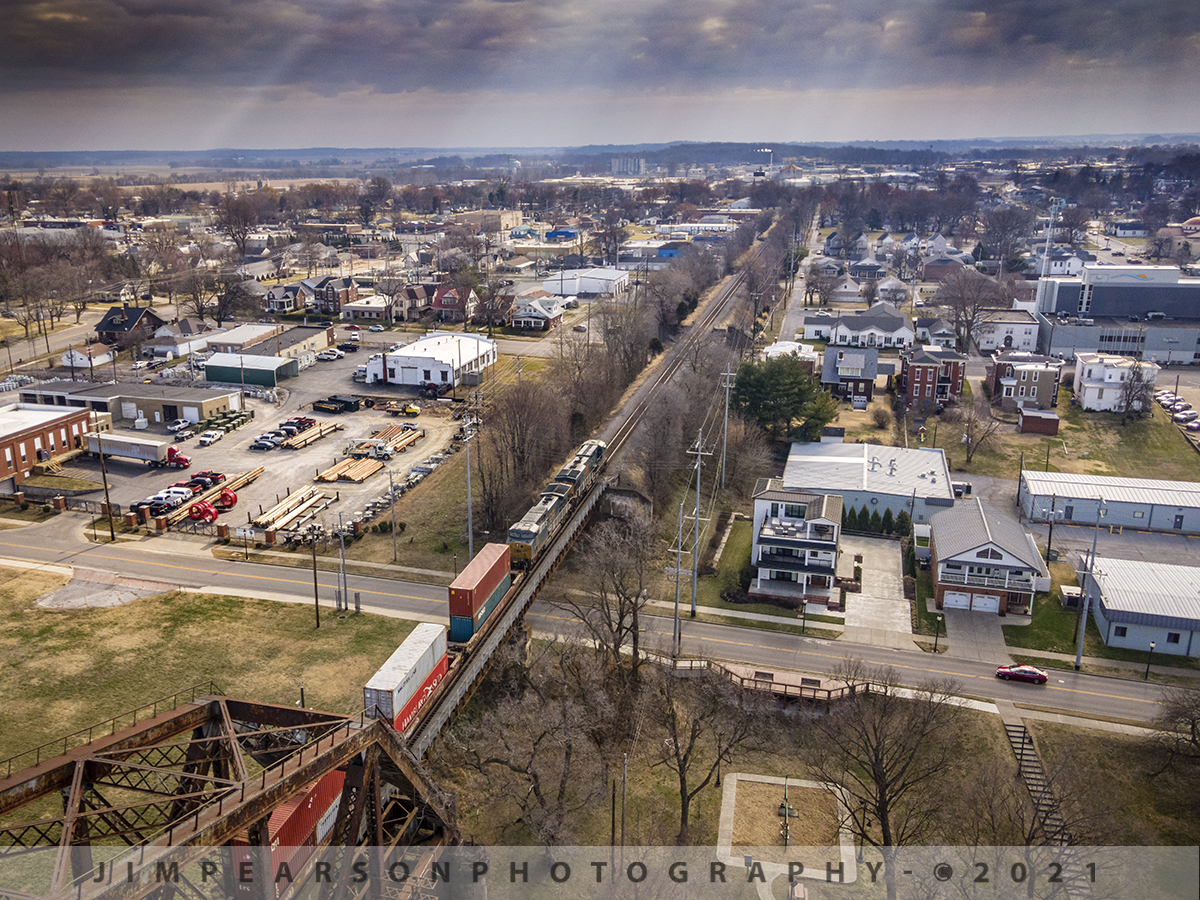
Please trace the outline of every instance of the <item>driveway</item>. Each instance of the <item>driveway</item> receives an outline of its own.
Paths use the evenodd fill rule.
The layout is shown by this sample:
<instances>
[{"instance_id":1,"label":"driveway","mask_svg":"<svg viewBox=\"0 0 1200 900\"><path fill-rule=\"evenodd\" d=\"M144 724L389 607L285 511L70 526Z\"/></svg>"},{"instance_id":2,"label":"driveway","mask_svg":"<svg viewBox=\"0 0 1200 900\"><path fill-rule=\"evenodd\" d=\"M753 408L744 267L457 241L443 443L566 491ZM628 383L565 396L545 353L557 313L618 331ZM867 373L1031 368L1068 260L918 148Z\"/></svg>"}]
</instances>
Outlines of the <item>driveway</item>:
<instances>
[{"instance_id":1,"label":"driveway","mask_svg":"<svg viewBox=\"0 0 1200 900\"><path fill-rule=\"evenodd\" d=\"M844 638L848 640L901 649L913 649L910 605L903 592L902 560L899 542L885 539L842 535L840 543L840 553L837 570L840 577L852 578L856 555L862 555L862 593L847 594Z\"/></svg>"},{"instance_id":2,"label":"driveway","mask_svg":"<svg viewBox=\"0 0 1200 900\"><path fill-rule=\"evenodd\" d=\"M995 661L997 665L1010 662L1002 628L1005 620L993 613L980 612L958 609L945 609L940 612L944 617L944 639L948 642L946 654L954 657L989 662Z\"/></svg>"}]
</instances>

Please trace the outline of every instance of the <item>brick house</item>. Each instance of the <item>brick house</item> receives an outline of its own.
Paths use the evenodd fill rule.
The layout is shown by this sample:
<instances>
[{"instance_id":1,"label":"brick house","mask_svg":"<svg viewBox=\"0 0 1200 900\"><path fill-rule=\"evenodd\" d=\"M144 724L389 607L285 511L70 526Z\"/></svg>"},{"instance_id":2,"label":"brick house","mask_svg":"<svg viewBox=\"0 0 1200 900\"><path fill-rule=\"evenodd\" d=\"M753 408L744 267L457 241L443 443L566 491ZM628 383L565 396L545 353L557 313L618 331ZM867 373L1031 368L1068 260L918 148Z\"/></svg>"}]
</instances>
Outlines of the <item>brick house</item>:
<instances>
[{"instance_id":1,"label":"brick house","mask_svg":"<svg viewBox=\"0 0 1200 900\"><path fill-rule=\"evenodd\" d=\"M358 299L358 286L351 278L343 277L324 276L305 280L301 284L304 289L311 294L314 307L318 313L330 315L339 315L343 304L352 302Z\"/></svg>"},{"instance_id":2,"label":"brick house","mask_svg":"<svg viewBox=\"0 0 1200 900\"><path fill-rule=\"evenodd\" d=\"M1056 408L1062 363L1060 359L1028 352L1015 350L995 355L988 369L986 380L990 391L992 403L1004 409L1030 408L1035 409Z\"/></svg>"},{"instance_id":3,"label":"brick house","mask_svg":"<svg viewBox=\"0 0 1200 900\"><path fill-rule=\"evenodd\" d=\"M959 400L962 394L967 358L951 349L927 344L902 355L901 390L908 404L934 403L941 404Z\"/></svg>"}]
</instances>

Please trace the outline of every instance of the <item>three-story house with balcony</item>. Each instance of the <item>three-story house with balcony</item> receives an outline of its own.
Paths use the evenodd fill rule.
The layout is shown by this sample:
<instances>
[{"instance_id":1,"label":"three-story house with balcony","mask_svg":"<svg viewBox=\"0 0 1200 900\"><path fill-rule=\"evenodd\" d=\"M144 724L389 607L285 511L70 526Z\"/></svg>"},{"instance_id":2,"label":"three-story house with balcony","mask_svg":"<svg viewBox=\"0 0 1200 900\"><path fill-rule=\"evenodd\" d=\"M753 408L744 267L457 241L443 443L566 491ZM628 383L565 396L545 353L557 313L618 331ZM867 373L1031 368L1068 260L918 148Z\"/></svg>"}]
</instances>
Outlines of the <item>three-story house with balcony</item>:
<instances>
[{"instance_id":1,"label":"three-story house with balcony","mask_svg":"<svg viewBox=\"0 0 1200 900\"><path fill-rule=\"evenodd\" d=\"M1030 614L1034 593L1049 589L1049 574L1034 540L1015 519L999 512L979 499L956 502L953 508L938 513L931 518L931 565L935 580L936 608L953 608L1004 615L1009 614Z\"/></svg>"},{"instance_id":2,"label":"three-story house with balcony","mask_svg":"<svg viewBox=\"0 0 1200 900\"><path fill-rule=\"evenodd\" d=\"M749 590L750 594L792 601L798 605L812 603L835 607L839 601L839 593L834 586L842 511L842 497L785 489L780 479L758 479L754 494L754 514L751 562L757 571Z\"/></svg>"}]
</instances>

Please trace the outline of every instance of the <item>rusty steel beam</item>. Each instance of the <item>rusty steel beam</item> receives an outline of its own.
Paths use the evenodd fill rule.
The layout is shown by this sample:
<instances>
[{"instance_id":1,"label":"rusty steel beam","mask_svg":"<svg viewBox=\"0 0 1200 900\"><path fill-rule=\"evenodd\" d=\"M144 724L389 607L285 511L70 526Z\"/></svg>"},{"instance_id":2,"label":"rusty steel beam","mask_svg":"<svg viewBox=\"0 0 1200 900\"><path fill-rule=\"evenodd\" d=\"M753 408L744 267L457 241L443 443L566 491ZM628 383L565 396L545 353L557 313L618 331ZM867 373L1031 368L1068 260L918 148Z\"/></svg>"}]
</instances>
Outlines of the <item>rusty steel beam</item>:
<instances>
[{"instance_id":1,"label":"rusty steel beam","mask_svg":"<svg viewBox=\"0 0 1200 900\"><path fill-rule=\"evenodd\" d=\"M70 785L77 762L104 753L130 752L156 744L167 738L192 730L210 717L209 703L200 702L186 705L125 728L109 736L73 749L66 754L43 762L0 781L0 817L26 804Z\"/></svg>"}]
</instances>

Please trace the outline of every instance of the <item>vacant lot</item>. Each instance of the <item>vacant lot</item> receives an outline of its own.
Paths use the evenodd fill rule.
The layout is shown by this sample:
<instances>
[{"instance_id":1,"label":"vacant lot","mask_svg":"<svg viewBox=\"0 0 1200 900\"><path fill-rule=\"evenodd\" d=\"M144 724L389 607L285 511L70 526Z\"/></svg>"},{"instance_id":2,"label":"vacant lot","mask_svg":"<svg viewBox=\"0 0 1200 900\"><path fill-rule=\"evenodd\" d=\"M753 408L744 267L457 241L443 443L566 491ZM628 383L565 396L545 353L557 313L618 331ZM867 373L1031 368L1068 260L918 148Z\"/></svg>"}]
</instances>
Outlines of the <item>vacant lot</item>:
<instances>
[{"instance_id":1,"label":"vacant lot","mask_svg":"<svg viewBox=\"0 0 1200 900\"><path fill-rule=\"evenodd\" d=\"M209 595L169 594L140 600L123 607L101 610L44 611L35 606L36 598L64 584L65 577L27 570L0 569L0 617L8 624L0 636L0 695L6 699L0 736L0 759L211 678L228 695L284 704L296 703L303 684L308 706L347 714L362 709L361 687L411 630L413 622L361 614L339 618L326 610L320 630L315 630L312 607Z\"/></svg>"},{"instance_id":2,"label":"vacant lot","mask_svg":"<svg viewBox=\"0 0 1200 900\"><path fill-rule=\"evenodd\" d=\"M1024 468L1042 470L1048 464L1050 471L1123 476L1141 472L1152 473L1155 478L1170 480L1200 480L1200 457L1156 403L1151 416L1121 425L1120 415L1110 413L1086 413L1070 405L1070 390L1061 387L1057 412L1061 420L1059 434L1054 437L1017 434L1015 424L1006 424L966 463L961 429L943 415L927 420L927 445L943 448L953 470L1016 480L1023 459ZM909 429L915 428L910 417Z\"/></svg>"}]
</instances>

